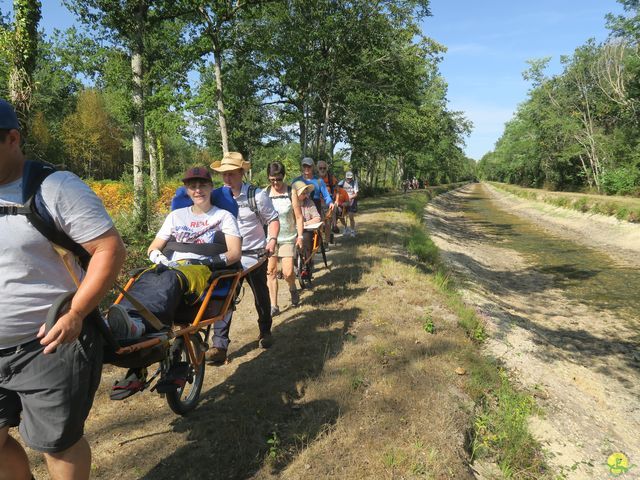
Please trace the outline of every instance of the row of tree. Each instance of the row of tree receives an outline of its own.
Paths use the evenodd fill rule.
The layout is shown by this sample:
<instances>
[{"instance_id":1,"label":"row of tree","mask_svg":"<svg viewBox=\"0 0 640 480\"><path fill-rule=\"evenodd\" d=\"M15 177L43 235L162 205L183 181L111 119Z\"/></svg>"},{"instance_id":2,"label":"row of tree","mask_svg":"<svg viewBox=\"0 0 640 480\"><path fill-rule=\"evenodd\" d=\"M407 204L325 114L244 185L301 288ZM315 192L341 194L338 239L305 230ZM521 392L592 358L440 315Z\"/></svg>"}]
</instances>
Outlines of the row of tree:
<instances>
[{"instance_id":1,"label":"row of tree","mask_svg":"<svg viewBox=\"0 0 640 480\"><path fill-rule=\"evenodd\" d=\"M563 72L552 77L544 74L549 58L530 61L530 67L524 74L525 79L533 82L528 98L519 108L512 120L506 124L504 133L497 143L494 150L483 157L479 166L482 175L489 179L528 186L572 190L584 189L610 194L632 194L640 192L640 3L636 0L618 0L624 6L624 15L607 15L607 25L611 32L609 39L599 44L592 40L576 49L572 56L561 57Z\"/></svg>"},{"instance_id":2,"label":"row of tree","mask_svg":"<svg viewBox=\"0 0 640 480\"><path fill-rule=\"evenodd\" d=\"M76 16L79 26L47 37L37 30L40 19L40 3L36 0L14 0L13 19L0 13L0 95L9 97L18 109L26 133L29 155L64 164L85 177L108 178L132 175L137 216L144 222L147 183L155 195L164 175L174 175L190 163L207 162L229 150L241 151L261 173L267 161L282 160L295 171L302 155L326 160L338 168L347 160L366 186L398 186L403 178L417 176L433 183L454 181L473 176L474 163L463 155L462 146L471 126L460 114L447 109L447 87L437 68L445 48L422 34L418 23L428 14L429 0L62 0L65 6Z\"/></svg>"}]
</instances>

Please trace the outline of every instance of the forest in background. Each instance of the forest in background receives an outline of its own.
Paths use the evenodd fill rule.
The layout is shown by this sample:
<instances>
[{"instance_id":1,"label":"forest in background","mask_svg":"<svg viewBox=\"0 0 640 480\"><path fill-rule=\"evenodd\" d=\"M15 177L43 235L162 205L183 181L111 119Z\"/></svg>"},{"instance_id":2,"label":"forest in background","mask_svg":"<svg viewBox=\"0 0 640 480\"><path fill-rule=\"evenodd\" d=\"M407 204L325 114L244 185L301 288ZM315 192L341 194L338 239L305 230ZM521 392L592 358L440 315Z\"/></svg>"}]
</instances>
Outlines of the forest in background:
<instances>
[{"instance_id":1,"label":"forest in background","mask_svg":"<svg viewBox=\"0 0 640 480\"><path fill-rule=\"evenodd\" d=\"M527 99L519 107L513 119L506 124L504 132L492 152L487 153L479 163L479 170L484 178L529 187L623 195L640 195L640 0L618 0L625 10L622 15L609 14L606 20L610 35L606 42L600 43L590 40L576 49L572 55L560 57L564 70L558 75L549 76L545 74L550 58L532 60L523 75L532 85Z\"/></svg>"},{"instance_id":2,"label":"forest in background","mask_svg":"<svg viewBox=\"0 0 640 480\"><path fill-rule=\"evenodd\" d=\"M295 174L302 156L328 160L339 177L347 169L355 170L365 188L397 187L404 178L419 177L435 185L473 177L475 163L463 154L464 139L471 129L470 122L447 106L447 84L437 68L447 48L422 34L419 21L430 14L428 0L366 0L344 1L320 0L62 0L77 26L47 35L40 29L41 3L35 0L14 0L12 12L0 12L0 96L15 104L24 128L28 156L64 166L87 179L123 179L133 187L135 217L143 223L164 182L194 164L208 164L229 150L242 152L253 164L254 181L264 180L264 168L269 161L280 160Z\"/></svg>"}]
</instances>

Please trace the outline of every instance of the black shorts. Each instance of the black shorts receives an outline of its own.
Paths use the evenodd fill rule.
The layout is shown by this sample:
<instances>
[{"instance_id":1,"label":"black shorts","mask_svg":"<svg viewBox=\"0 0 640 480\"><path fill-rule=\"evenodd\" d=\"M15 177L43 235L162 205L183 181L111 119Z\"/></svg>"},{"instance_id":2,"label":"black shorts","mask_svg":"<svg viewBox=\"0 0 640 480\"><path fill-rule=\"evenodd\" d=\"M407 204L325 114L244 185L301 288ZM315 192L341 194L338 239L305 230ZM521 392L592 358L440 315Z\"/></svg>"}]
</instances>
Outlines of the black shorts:
<instances>
[{"instance_id":1,"label":"black shorts","mask_svg":"<svg viewBox=\"0 0 640 480\"><path fill-rule=\"evenodd\" d=\"M23 440L32 449L47 453L61 452L74 445L84 434L84 424L92 405L95 393L100 383L102 367L102 339L91 319L87 317L79 339L72 343L59 346L55 353L44 355L40 340L34 340L11 350L0 351L0 428L18 426Z\"/></svg>"}]
</instances>

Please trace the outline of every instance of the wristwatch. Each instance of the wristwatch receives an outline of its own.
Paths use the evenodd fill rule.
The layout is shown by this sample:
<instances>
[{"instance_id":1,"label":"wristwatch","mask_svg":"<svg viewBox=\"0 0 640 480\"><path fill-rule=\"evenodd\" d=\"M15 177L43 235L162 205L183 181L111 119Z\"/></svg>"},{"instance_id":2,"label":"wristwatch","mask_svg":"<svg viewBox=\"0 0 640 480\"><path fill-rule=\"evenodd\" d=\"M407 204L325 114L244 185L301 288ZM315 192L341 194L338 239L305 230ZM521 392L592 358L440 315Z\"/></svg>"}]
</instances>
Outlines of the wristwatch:
<instances>
[{"instance_id":1,"label":"wristwatch","mask_svg":"<svg viewBox=\"0 0 640 480\"><path fill-rule=\"evenodd\" d=\"M275 240L277 244L277 237L273 236L268 236L266 240L268 244L271 240Z\"/></svg>"}]
</instances>

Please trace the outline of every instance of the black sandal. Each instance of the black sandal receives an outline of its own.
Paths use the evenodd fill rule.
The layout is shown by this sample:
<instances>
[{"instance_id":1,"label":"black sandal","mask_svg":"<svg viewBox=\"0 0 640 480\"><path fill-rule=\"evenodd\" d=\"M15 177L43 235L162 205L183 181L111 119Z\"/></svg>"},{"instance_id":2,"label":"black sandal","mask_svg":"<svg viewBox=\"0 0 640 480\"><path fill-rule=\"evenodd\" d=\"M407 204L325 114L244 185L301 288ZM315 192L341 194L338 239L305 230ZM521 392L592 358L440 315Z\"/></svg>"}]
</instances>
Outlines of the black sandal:
<instances>
[{"instance_id":1,"label":"black sandal","mask_svg":"<svg viewBox=\"0 0 640 480\"><path fill-rule=\"evenodd\" d=\"M127 371L127 376L123 379L115 382L112 388L110 395L110 400L122 400L129 397L138 392L143 390L146 386L146 380L147 374L146 369L136 370L131 370Z\"/></svg>"},{"instance_id":2,"label":"black sandal","mask_svg":"<svg viewBox=\"0 0 640 480\"><path fill-rule=\"evenodd\" d=\"M161 394L174 391L185 386L189 372L189 368L190 366L188 362L177 362L172 365L166 375L163 376L152 389Z\"/></svg>"}]
</instances>

